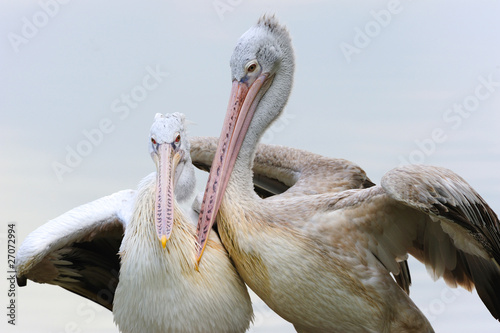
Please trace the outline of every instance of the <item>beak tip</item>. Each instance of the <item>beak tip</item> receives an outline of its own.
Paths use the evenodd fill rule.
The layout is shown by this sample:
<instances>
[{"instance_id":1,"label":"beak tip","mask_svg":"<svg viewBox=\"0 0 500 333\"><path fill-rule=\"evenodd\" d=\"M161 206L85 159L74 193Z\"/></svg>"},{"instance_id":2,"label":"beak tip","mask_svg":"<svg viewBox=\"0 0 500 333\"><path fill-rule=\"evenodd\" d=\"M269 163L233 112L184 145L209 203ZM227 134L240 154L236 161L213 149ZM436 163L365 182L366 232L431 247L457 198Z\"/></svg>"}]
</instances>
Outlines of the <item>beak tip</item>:
<instances>
[{"instance_id":1,"label":"beak tip","mask_svg":"<svg viewBox=\"0 0 500 333\"><path fill-rule=\"evenodd\" d=\"M198 247L195 263L197 272L198 270L199 272L199 267L204 251L206 243L207 242L205 242L201 244L203 244L204 245L199 244L198 245L199 249ZM199 246L201 245L201 247Z\"/></svg>"},{"instance_id":2,"label":"beak tip","mask_svg":"<svg viewBox=\"0 0 500 333\"><path fill-rule=\"evenodd\" d=\"M165 249L166 247L167 239L165 235L162 235L161 240L162 247Z\"/></svg>"}]
</instances>

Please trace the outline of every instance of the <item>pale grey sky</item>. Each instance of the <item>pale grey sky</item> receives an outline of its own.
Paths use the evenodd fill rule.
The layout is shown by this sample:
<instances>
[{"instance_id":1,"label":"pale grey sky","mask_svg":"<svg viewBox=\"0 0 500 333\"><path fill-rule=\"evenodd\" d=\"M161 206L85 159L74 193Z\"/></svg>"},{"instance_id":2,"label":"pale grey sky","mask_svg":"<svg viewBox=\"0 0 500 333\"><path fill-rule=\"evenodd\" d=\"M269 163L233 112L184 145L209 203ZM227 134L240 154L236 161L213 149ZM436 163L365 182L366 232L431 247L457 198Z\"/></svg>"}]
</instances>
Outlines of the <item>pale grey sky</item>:
<instances>
[{"instance_id":1,"label":"pale grey sky","mask_svg":"<svg viewBox=\"0 0 500 333\"><path fill-rule=\"evenodd\" d=\"M207 1L104 1L10 0L0 2L0 153L0 206L4 231L0 230L0 250L6 258L5 223L17 223L18 245L28 233L46 221L76 206L125 188L135 188L139 180L154 168L146 150L149 128L156 112L184 112L193 123L190 127L190 135L219 135L230 88L229 58L236 41L263 13L274 13L290 29L296 54L296 71L294 89L285 113L264 137L264 142L287 145L334 157L346 158L361 165L375 183L383 174L399 164L414 162L445 166L460 174L480 193L496 212L500 212L500 111L500 19L500 3L491 1L312 1L308 0L278 1L213 0ZM0 324L10 332L117 332L109 312L56 287L31 284L18 291L18 326L6 325L5 315ZM413 285L410 296L428 315L437 332L498 331L500 324L494 320L477 296L460 289L451 291L440 281L434 283L421 265L412 260ZM292 332L291 327L256 303L257 320L253 332ZM6 304L7 281L1 279L2 304ZM203 178L200 173L198 188L203 189Z\"/></svg>"}]
</instances>

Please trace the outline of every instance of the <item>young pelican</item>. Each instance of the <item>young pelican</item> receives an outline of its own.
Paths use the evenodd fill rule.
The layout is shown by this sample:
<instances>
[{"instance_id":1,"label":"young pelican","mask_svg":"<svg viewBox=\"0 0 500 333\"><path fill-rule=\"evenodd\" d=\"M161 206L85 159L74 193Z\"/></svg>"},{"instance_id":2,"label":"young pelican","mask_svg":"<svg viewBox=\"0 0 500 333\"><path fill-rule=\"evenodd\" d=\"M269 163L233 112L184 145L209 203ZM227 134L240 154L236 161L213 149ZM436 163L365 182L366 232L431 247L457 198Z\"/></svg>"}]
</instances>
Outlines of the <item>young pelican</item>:
<instances>
[{"instance_id":1,"label":"young pelican","mask_svg":"<svg viewBox=\"0 0 500 333\"><path fill-rule=\"evenodd\" d=\"M433 332L427 319L389 274L400 274L401 262L410 254L426 264L436 277L442 277L451 285L460 285L470 290L475 286L480 297L495 318L500 318L500 230L497 216L477 193L460 177L447 169L428 166L407 166L394 169L382 178L381 185L362 188L341 190L342 177L336 180L331 193L313 191L318 183L330 181L324 169L317 173L304 173L318 161L310 159L301 162L284 160L276 163L277 172L293 174L287 178L296 181L285 193L261 200L252 189L252 164L258 141L266 128L283 110L291 90L294 67L294 59L289 33L272 17L264 17L240 38L231 59L232 89L226 116L204 195L198 227L199 259L203 253L209 232L216 216L221 239L245 282L278 314L292 323L299 332Z\"/></svg>"},{"instance_id":2,"label":"young pelican","mask_svg":"<svg viewBox=\"0 0 500 333\"><path fill-rule=\"evenodd\" d=\"M195 228L178 206L177 201L185 201L193 193L195 181L194 170L189 153L189 143L184 128L184 116L178 113L170 115L157 114L150 133L150 152L158 170L142 180L137 191L121 191L76 208L43 225L31 233L20 247L16 261L18 281L24 285L27 278L37 282L55 284L95 301L113 311L114 319L121 332L245 332L252 321L252 307L246 287L237 273L224 248L216 235L209 240L207 258L195 271L196 259Z\"/></svg>"}]
</instances>

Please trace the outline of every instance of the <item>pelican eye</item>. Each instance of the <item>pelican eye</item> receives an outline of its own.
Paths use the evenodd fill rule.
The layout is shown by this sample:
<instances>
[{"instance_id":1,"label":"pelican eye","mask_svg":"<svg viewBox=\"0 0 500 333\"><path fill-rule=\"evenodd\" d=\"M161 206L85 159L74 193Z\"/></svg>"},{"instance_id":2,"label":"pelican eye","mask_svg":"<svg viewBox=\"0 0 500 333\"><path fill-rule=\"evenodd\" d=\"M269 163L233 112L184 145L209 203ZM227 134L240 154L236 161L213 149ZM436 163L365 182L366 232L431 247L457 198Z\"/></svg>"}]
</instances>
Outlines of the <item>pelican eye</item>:
<instances>
[{"instance_id":1,"label":"pelican eye","mask_svg":"<svg viewBox=\"0 0 500 333\"><path fill-rule=\"evenodd\" d=\"M255 60L251 60L253 61L248 62L245 67L246 73L246 74L250 74L255 72L259 69L259 65L257 61Z\"/></svg>"},{"instance_id":2,"label":"pelican eye","mask_svg":"<svg viewBox=\"0 0 500 333\"><path fill-rule=\"evenodd\" d=\"M258 66L254 63L252 64L248 67L247 71L250 73L254 72L257 67Z\"/></svg>"},{"instance_id":3,"label":"pelican eye","mask_svg":"<svg viewBox=\"0 0 500 333\"><path fill-rule=\"evenodd\" d=\"M180 142L181 138L180 134L177 134L176 138L175 138L174 142L177 144Z\"/></svg>"},{"instance_id":4,"label":"pelican eye","mask_svg":"<svg viewBox=\"0 0 500 333\"><path fill-rule=\"evenodd\" d=\"M151 138L151 141L153 144L157 144L156 140L153 138Z\"/></svg>"}]
</instances>

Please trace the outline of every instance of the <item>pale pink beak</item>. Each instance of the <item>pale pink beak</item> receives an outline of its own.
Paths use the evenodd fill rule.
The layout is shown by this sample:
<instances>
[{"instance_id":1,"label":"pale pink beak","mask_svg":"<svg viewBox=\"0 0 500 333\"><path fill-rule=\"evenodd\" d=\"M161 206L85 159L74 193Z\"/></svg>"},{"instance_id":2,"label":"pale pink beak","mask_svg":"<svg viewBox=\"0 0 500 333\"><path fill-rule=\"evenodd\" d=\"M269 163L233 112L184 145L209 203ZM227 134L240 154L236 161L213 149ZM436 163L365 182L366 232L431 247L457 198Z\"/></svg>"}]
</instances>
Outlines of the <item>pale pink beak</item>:
<instances>
[{"instance_id":1,"label":"pale pink beak","mask_svg":"<svg viewBox=\"0 0 500 333\"><path fill-rule=\"evenodd\" d=\"M158 145L157 153L158 157L156 184L155 218L155 223L157 234L164 249L166 247L166 243L170 237L172 230L174 219L174 203L175 199L174 194L174 180L175 170L181 157L180 153L175 153L171 144L165 143Z\"/></svg>"},{"instance_id":2,"label":"pale pink beak","mask_svg":"<svg viewBox=\"0 0 500 333\"><path fill-rule=\"evenodd\" d=\"M200 261L208 239L209 233L215 221L220 205L240 149L258 104L263 94L258 94L269 77L269 73L262 73L250 86L245 82L233 81L229 103L218 145L207 183L200 212L197 230L197 242L198 246L197 261Z\"/></svg>"}]
</instances>

